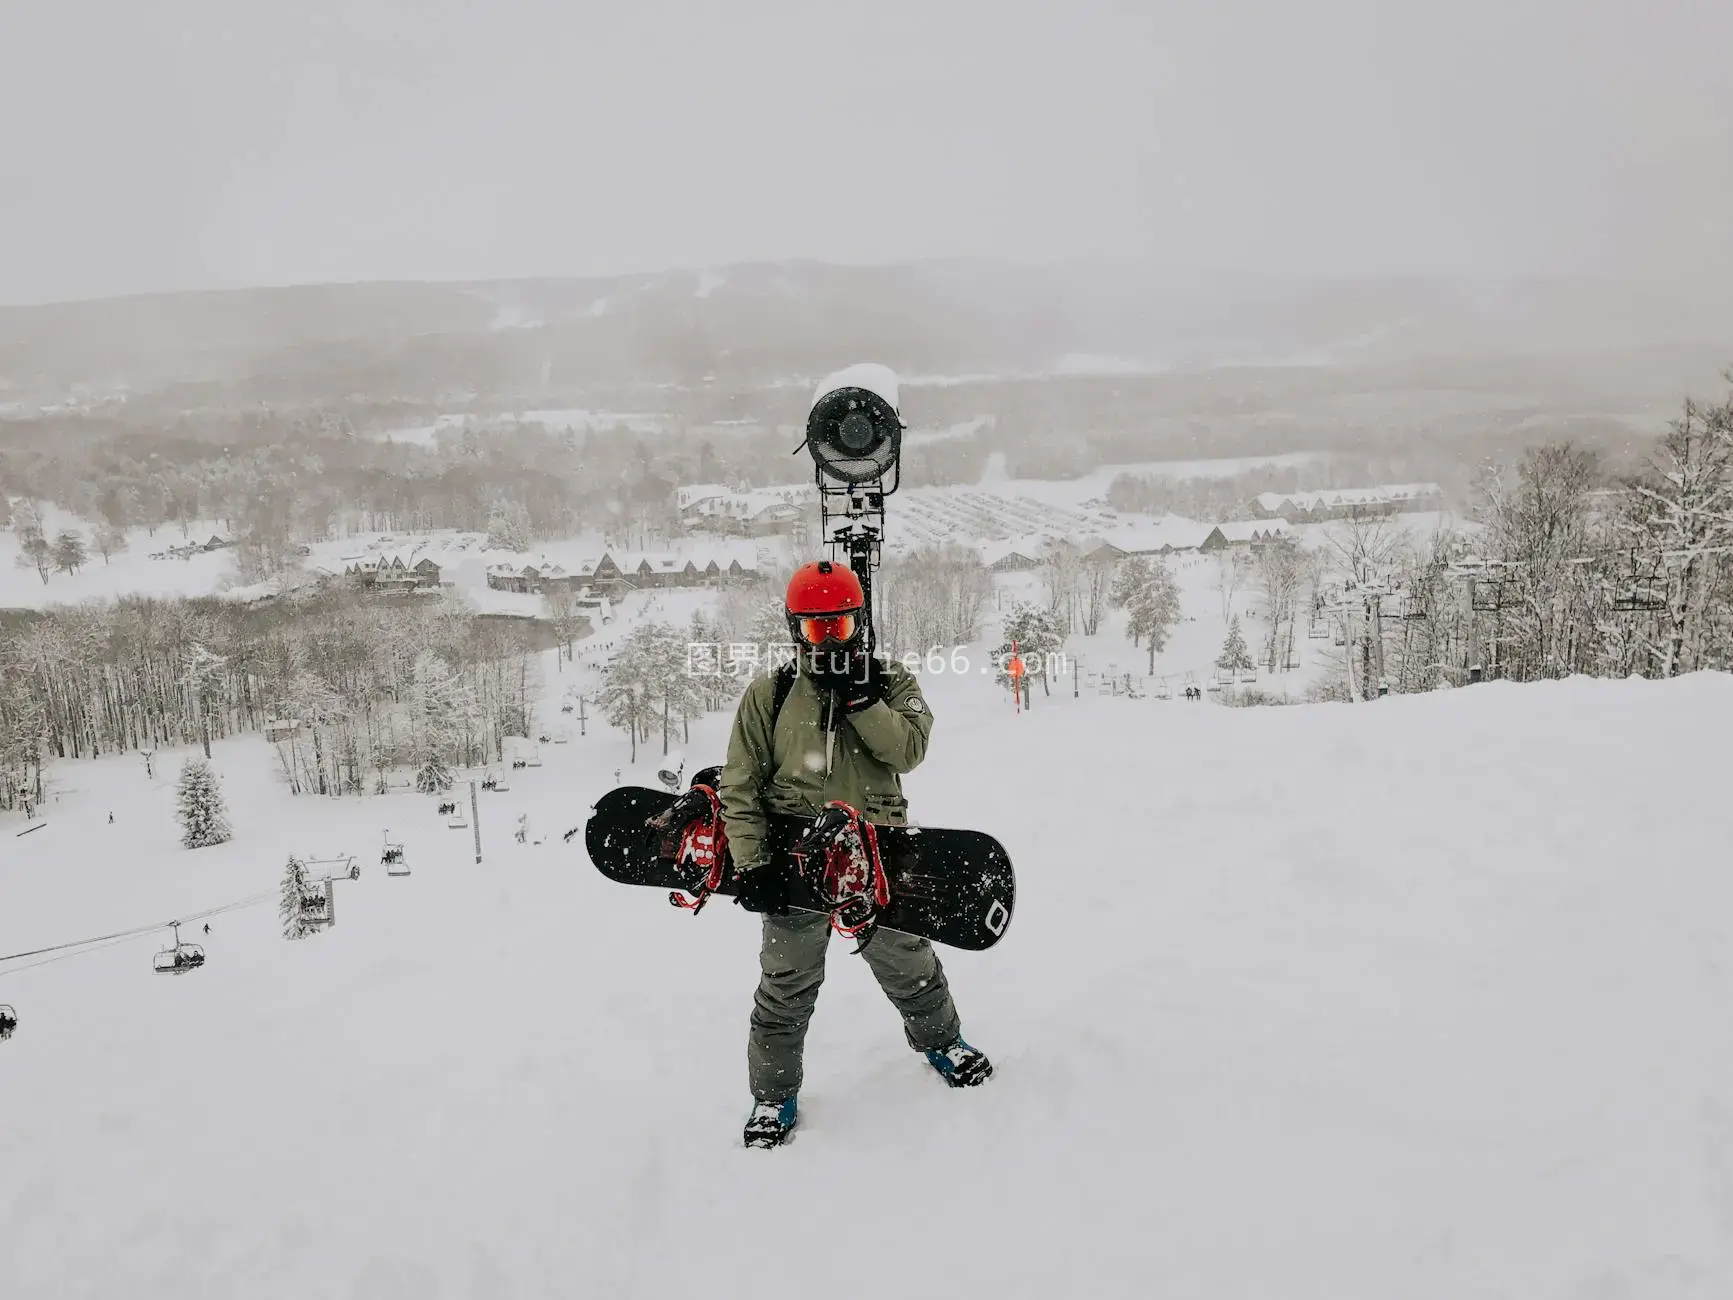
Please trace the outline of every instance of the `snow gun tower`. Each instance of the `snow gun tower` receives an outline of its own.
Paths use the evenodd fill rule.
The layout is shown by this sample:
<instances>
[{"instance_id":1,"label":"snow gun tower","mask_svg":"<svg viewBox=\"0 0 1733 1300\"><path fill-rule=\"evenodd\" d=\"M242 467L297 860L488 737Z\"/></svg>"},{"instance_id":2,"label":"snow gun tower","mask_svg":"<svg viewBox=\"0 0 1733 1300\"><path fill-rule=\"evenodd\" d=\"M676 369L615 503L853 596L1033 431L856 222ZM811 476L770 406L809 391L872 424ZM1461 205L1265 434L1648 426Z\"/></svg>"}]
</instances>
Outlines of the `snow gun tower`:
<instances>
[{"instance_id":1,"label":"snow gun tower","mask_svg":"<svg viewBox=\"0 0 1733 1300\"><path fill-rule=\"evenodd\" d=\"M904 425L900 415L898 377L886 366L865 362L832 374L818 385L809 412L804 441L794 451L808 450L815 462L815 479L820 494L821 526L832 561L846 563L860 581L864 595L863 646L869 653L875 646L872 575L879 562L885 522L885 500L900 484L900 449Z\"/></svg>"}]
</instances>

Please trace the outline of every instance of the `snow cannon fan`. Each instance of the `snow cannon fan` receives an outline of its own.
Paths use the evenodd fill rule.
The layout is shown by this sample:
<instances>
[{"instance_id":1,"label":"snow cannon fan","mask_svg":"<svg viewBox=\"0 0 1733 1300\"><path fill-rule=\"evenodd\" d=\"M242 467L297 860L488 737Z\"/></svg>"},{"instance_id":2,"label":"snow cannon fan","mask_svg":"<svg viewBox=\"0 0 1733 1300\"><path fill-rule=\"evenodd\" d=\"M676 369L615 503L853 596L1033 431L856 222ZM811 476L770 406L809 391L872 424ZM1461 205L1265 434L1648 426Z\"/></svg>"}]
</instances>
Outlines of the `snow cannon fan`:
<instances>
[{"instance_id":1,"label":"snow cannon fan","mask_svg":"<svg viewBox=\"0 0 1733 1300\"><path fill-rule=\"evenodd\" d=\"M809 411L805 440L796 450L807 449L815 462L815 479L820 493L821 527L832 561L845 564L861 582L863 597L861 645L869 653L873 647L872 575L878 564L885 523L884 500L900 484L900 448L904 425L900 412L899 380L887 366L864 362L832 374L818 384Z\"/></svg>"},{"instance_id":2,"label":"snow cannon fan","mask_svg":"<svg viewBox=\"0 0 1733 1300\"><path fill-rule=\"evenodd\" d=\"M819 384L809 411L805 440L796 450L807 449L814 459L822 490L827 478L844 487L872 484L881 485L885 477L898 471L903 424L899 413L899 383L894 373L885 366L866 362L835 373Z\"/></svg>"}]
</instances>

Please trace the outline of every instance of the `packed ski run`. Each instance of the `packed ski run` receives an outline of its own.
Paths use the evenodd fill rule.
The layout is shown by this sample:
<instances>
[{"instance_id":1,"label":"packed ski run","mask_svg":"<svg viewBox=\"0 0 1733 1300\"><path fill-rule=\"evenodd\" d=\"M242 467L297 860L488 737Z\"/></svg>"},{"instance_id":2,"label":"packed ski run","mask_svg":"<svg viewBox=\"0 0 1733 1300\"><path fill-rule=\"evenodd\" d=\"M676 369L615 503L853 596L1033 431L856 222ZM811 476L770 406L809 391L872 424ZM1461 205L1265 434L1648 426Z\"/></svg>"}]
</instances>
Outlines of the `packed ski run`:
<instances>
[{"instance_id":1,"label":"packed ski run","mask_svg":"<svg viewBox=\"0 0 1733 1300\"><path fill-rule=\"evenodd\" d=\"M1733 685L1725 677L1484 685L1350 706L1236 709L1038 692L1026 713L986 677L937 674L918 681L933 723L928 754L904 780L914 822L991 828L1020 867L1018 921L991 951L940 950L963 1035L993 1066L981 1087L949 1088L848 941L832 938L800 1087L792 1139L774 1153L742 1150L752 1107L747 1055L761 925L722 898L697 915L602 877L567 831L614 785L657 786L658 746L631 762L623 735L591 729L475 797L473 825L468 789L320 800L286 793L273 747L254 735L212 745L233 839L191 852L182 847L174 773L192 751L61 764L40 831L3 839L0 956L160 924L145 933L0 964L11 1030L0 1048L0 1295L30 1297L749 1295L797 1276L834 1294L1174 1294L1248 1297L1719 1296L1733 1287L1722 1182L1733 1155L1733 1052L1724 1028L1733 909L1713 740L1733 722ZM278 889L290 853L326 884L336 922L285 943ZM686 754L724 759L731 719L718 713L694 725ZM187 948L200 960L174 979L152 968ZM544 711L558 710L561 667L548 655Z\"/></svg>"}]
</instances>

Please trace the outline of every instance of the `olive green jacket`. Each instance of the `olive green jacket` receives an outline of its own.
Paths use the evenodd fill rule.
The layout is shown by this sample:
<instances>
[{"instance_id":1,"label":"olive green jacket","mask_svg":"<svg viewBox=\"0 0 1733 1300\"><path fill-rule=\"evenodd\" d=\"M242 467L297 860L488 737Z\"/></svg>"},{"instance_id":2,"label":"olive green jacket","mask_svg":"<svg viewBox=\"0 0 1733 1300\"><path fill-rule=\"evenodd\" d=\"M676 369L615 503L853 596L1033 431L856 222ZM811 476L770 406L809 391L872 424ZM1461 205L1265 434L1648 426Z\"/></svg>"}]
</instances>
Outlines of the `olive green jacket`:
<instances>
[{"instance_id":1,"label":"olive green jacket","mask_svg":"<svg viewBox=\"0 0 1733 1300\"><path fill-rule=\"evenodd\" d=\"M745 691L737 711L721 779L720 800L731 856L741 870L760 865L770 814L817 815L829 801L840 800L858 808L870 822L881 825L907 825L907 806L899 778L923 761L934 721L914 675L899 663L881 660L885 697L853 715L844 715L828 694L817 690L804 670L798 673L776 721L774 737L769 733L775 681L768 675L755 678Z\"/></svg>"}]
</instances>

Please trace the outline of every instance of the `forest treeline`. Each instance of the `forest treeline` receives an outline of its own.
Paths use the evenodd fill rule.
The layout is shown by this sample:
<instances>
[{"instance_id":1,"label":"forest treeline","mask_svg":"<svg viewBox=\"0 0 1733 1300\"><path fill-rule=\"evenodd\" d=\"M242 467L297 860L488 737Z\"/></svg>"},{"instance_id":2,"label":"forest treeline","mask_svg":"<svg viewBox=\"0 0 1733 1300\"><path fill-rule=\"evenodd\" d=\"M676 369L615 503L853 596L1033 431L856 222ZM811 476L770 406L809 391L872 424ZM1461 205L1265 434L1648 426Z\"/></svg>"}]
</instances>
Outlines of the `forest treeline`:
<instances>
[{"instance_id":1,"label":"forest treeline","mask_svg":"<svg viewBox=\"0 0 1733 1300\"><path fill-rule=\"evenodd\" d=\"M219 599L128 599L63 607L0 625L0 809L41 799L43 766L54 760L200 744L243 732L263 732L270 720L290 720L277 746L291 790L327 794L358 793L380 787L390 771L502 761L508 737L529 735L542 678L527 631L504 621L484 619L444 598L386 600L333 591L284 603L250 607Z\"/></svg>"}]
</instances>

